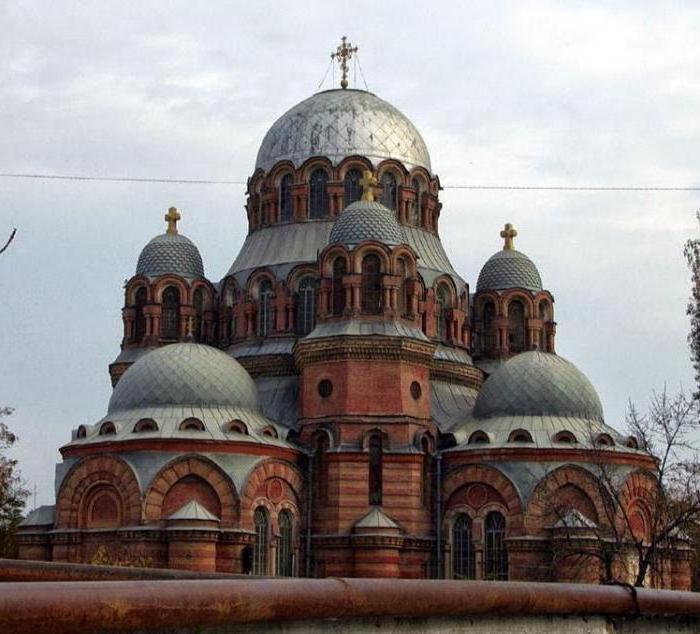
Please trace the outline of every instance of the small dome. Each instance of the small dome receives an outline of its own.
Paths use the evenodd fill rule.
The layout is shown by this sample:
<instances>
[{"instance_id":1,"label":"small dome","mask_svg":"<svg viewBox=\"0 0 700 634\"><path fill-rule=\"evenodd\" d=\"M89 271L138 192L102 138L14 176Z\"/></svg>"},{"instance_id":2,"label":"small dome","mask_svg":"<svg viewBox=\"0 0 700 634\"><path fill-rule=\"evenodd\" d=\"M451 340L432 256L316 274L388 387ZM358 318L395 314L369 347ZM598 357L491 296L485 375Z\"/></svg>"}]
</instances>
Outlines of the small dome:
<instances>
[{"instance_id":1,"label":"small dome","mask_svg":"<svg viewBox=\"0 0 700 634\"><path fill-rule=\"evenodd\" d=\"M204 277L204 270L201 256L198 249L190 239L180 234L164 233L153 238L143 249L138 259L136 274L151 277L167 274L176 274L187 278Z\"/></svg>"},{"instance_id":2,"label":"small dome","mask_svg":"<svg viewBox=\"0 0 700 634\"><path fill-rule=\"evenodd\" d=\"M359 155L368 158L375 166L383 160L391 158L400 161L408 169L419 166L431 171L430 158L425 144L418 131L408 118L393 106L370 92L350 89L341 90L335 89L315 94L294 106L275 122L264 137L257 156L256 167L268 172L278 161L289 160L297 167L312 156L326 156L335 165L348 156Z\"/></svg>"},{"instance_id":3,"label":"small dome","mask_svg":"<svg viewBox=\"0 0 700 634\"><path fill-rule=\"evenodd\" d=\"M523 288L536 292L542 290L542 283L540 275L534 263L523 253L516 250L504 249L493 255L484 265L479 275L477 283L477 291L490 290L504 290L512 288Z\"/></svg>"},{"instance_id":4,"label":"small dome","mask_svg":"<svg viewBox=\"0 0 700 634\"><path fill-rule=\"evenodd\" d=\"M168 345L157 349L138 359L123 375L114 389L108 408L108 413L141 408L171 406L239 407L257 411L259 407L258 393L255 383L240 363L220 350L202 344L182 343Z\"/></svg>"},{"instance_id":5,"label":"small dome","mask_svg":"<svg viewBox=\"0 0 700 634\"><path fill-rule=\"evenodd\" d=\"M404 242L403 234L394 212L378 202L361 200L348 205L337 218L331 230L329 244L342 244L349 247L356 245L365 240L375 240L392 247Z\"/></svg>"},{"instance_id":6,"label":"small dome","mask_svg":"<svg viewBox=\"0 0 700 634\"><path fill-rule=\"evenodd\" d=\"M474 408L474 417L480 419L501 416L531 416L570 417L603 422L603 412L600 400L592 384L572 363L555 354L536 351L528 351L515 356L498 368L483 384Z\"/></svg>"}]
</instances>

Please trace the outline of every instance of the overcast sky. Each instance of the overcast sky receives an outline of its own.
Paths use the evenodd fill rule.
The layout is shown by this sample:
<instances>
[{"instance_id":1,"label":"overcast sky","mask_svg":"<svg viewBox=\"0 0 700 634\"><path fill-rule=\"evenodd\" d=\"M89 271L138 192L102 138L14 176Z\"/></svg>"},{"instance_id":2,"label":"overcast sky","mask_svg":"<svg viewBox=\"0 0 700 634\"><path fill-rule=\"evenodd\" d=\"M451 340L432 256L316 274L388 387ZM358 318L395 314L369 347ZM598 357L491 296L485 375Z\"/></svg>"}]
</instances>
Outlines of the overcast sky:
<instances>
[{"instance_id":1,"label":"overcast sky","mask_svg":"<svg viewBox=\"0 0 700 634\"><path fill-rule=\"evenodd\" d=\"M683 241L698 234L695 211L700 205L700 193L454 191L449 185L700 186L700 9L696 2L362 2L139 2L0 2L0 172L245 181L252 172L259 143L277 116L316 91L341 34L357 45L368 88L403 111L422 133L443 186L441 236L454 266L473 288L482 263L502 246L498 233L506 221L518 228L516 247L532 257L555 298L558 353L574 362L598 388L609 423L621 429L629 397L644 406L652 389L692 384L686 341L689 279L682 256ZM53 503L53 474L59 447L69 441L71 429L103 417L111 390L107 367L119 351L123 281L133 275L140 247L165 228L161 218L170 204L182 209L181 230L199 245L209 279L220 280L234 259L245 236L244 186L75 182L0 178L0 242L17 225L17 239L0 259L0 403L17 409L9 421L22 440L14 453L30 486L37 485L37 503Z\"/></svg>"}]
</instances>

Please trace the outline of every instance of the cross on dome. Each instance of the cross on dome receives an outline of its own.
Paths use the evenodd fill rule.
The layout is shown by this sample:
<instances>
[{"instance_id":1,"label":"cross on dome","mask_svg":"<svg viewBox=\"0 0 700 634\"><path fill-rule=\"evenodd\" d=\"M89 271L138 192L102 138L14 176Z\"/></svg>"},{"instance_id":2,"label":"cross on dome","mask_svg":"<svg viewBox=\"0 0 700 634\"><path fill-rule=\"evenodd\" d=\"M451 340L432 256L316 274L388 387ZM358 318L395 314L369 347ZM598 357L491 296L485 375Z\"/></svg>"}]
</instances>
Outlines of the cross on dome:
<instances>
[{"instance_id":1,"label":"cross on dome","mask_svg":"<svg viewBox=\"0 0 700 634\"><path fill-rule=\"evenodd\" d=\"M331 53L331 59L333 60L337 58L341 71L342 76L340 85L342 89L347 89L348 85L347 77L348 67L347 62L358 50L357 46L353 47L351 43L347 41L347 36L342 36L341 41L341 45L338 46L336 52Z\"/></svg>"},{"instance_id":2,"label":"cross on dome","mask_svg":"<svg viewBox=\"0 0 700 634\"><path fill-rule=\"evenodd\" d=\"M517 231L511 223L506 223L503 230L500 232L500 236L504 239L505 243L503 249L504 250L514 250L513 242L513 238L518 235Z\"/></svg>"},{"instance_id":3,"label":"cross on dome","mask_svg":"<svg viewBox=\"0 0 700 634\"><path fill-rule=\"evenodd\" d=\"M375 200L373 191L371 187L377 186L378 182L370 170L365 170L363 173L363 178L359 181L361 186L363 187L363 191L361 199L363 201L367 201L371 202Z\"/></svg>"},{"instance_id":4,"label":"cross on dome","mask_svg":"<svg viewBox=\"0 0 700 634\"><path fill-rule=\"evenodd\" d=\"M178 233L177 228L177 222L182 218L176 207L170 207L167 214L164 216L164 220L168 223L168 227L166 233L171 235L175 235Z\"/></svg>"}]
</instances>

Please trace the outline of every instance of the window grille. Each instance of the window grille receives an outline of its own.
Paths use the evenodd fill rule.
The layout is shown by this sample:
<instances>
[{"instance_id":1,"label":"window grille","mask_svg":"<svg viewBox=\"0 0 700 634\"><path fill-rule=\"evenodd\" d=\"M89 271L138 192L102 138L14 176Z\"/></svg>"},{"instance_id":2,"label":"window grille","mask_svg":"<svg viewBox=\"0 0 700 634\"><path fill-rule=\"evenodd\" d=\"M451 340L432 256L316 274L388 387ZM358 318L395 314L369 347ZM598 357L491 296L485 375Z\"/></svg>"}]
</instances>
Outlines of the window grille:
<instances>
[{"instance_id":1,"label":"window grille","mask_svg":"<svg viewBox=\"0 0 700 634\"><path fill-rule=\"evenodd\" d=\"M283 176L280 182L279 203L280 222L291 222L293 219L293 206L292 195L293 175L288 173Z\"/></svg>"},{"instance_id":2,"label":"window grille","mask_svg":"<svg viewBox=\"0 0 700 634\"><path fill-rule=\"evenodd\" d=\"M388 208L395 211L397 207L397 183L396 178L392 172L386 171L381 175L381 184L383 188L382 193L382 204Z\"/></svg>"},{"instance_id":3,"label":"window grille","mask_svg":"<svg viewBox=\"0 0 700 634\"><path fill-rule=\"evenodd\" d=\"M260 282L258 290L257 332L259 336L266 336L272 331L273 321L273 294L272 283L266 279Z\"/></svg>"},{"instance_id":4,"label":"window grille","mask_svg":"<svg viewBox=\"0 0 700 634\"><path fill-rule=\"evenodd\" d=\"M382 309L382 305L381 296L382 292L381 283L381 265L380 258L374 254L369 254L364 257L362 261L362 311L366 313L375 314L379 314Z\"/></svg>"},{"instance_id":5,"label":"window grille","mask_svg":"<svg viewBox=\"0 0 700 634\"><path fill-rule=\"evenodd\" d=\"M523 304L518 299L510 302L508 309L509 335L509 344L510 352L521 352L525 350L526 343L525 340L525 310Z\"/></svg>"},{"instance_id":6,"label":"window grille","mask_svg":"<svg viewBox=\"0 0 700 634\"><path fill-rule=\"evenodd\" d=\"M504 581L508 579L508 557L505 542L505 531L506 525L504 516L496 510L487 514L485 525L484 579L488 580L493 580Z\"/></svg>"},{"instance_id":7,"label":"window grille","mask_svg":"<svg viewBox=\"0 0 700 634\"><path fill-rule=\"evenodd\" d=\"M161 336L164 339L177 339L179 335L180 307L180 295L177 288L170 286L165 289L162 296Z\"/></svg>"},{"instance_id":8,"label":"window grille","mask_svg":"<svg viewBox=\"0 0 700 634\"><path fill-rule=\"evenodd\" d=\"M332 301L332 311L333 315L341 315L345 309L346 303L346 292L343 283L343 278L347 272L347 265L344 258L339 257L334 260L333 265Z\"/></svg>"},{"instance_id":9,"label":"window grille","mask_svg":"<svg viewBox=\"0 0 700 634\"><path fill-rule=\"evenodd\" d=\"M497 338L496 334L493 330L493 321L495 317L495 305L491 302L487 302L483 308L483 329L482 333L483 341L483 350L486 352L492 352L496 350Z\"/></svg>"},{"instance_id":10,"label":"window grille","mask_svg":"<svg viewBox=\"0 0 700 634\"><path fill-rule=\"evenodd\" d=\"M280 576L294 576L293 529L293 519L291 513L284 509L279 515L279 523L280 535L278 551L277 574Z\"/></svg>"},{"instance_id":11,"label":"window grille","mask_svg":"<svg viewBox=\"0 0 700 634\"><path fill-rule=\"evenodd\" d=\"M143 286L138 288L135 294L135 309L134 332L134 337L135 341L140 342L142 341L146 331L146 320L143 309L147 302L147 289Z\"/></svg>"},{"instance_id":12,"label":"window grille","mask_svg":"<svg viewBox=\"0 0 700 634\"><path fill-rule=\"evenodd\" d=\"M314 278L310 277L306 277L301 280L299 285L297 305L297 315L296 326L298 334L307 334L313 330L315 323L315 304L316 282Z\"/></svg>"},{"instance_id":13,"label":"window grille","mask_svg":"<svg viewBox=\"0 0 700 634\"><path fill-rule=\"evenodd\" d=\"M369 439L369 505L382 505L382 500L383 443L381 435L375 434Z\"/></svg>"},{"instance_id":14,"label":"window grille","mask_svg":"<svg viewBox=\"0 0 700 634\"><path fill-rule=\"evenodd\" d=\"M472 522L468 515L464 514L460 514L456 518L453 525L453 530L452 534L453 538L453 579L475 579L476 566L475 561L475 552L472 535Z\"/></svg>"},{"instance_id":15,"label":"window grille","mask_svg":"<svg viewBox=\"0 0 700 634\"><path fill-rule=\"evenodd\" d=\"M268 569L269 531L269 517L266 509L259 507L254 514L255 538L253 549L253 566L252 573L255 575L268 575Z\"/></svg>"},{"instance_id":16,"label":"window grille","mask_svg":"<svg viewBox=\"0 0 700 634\"><path fill-rule=\"evenodd\" d=\"M446 310L450 308L450 295L449 291L445 285L442 284L438 286L436 299L437 303L436 317L437 333L438 338L443 342L446 338Z\"/></svg>"},{"instance_id":17,"label":"window grille","mask_svg":"<svg viewBox=\"0 0 700 634\"><path fill-rule=\"evenodd\" d=\"M192 333L195 341L204 341L205 338L204 333L203 315L204 311L204 291L200 288L195 291L193 300L195 311L193 329Z\"/></svg>"},{"instance_id":18,"label":"window grille","mask_svg":"<svg viewBox=\"0 0 700 634\"><path fill-rule=\"evenodd\" d=\"M325 171L321 169L317 169L312 172L310 176L309 189L309 217L312 219L321 219L328 216L329 200L327 189L328 176Z\"/></svg>"},{"instance_id":19,"label":"window grille","mask_svg":"<svg viewBox=\"0 0 700 634\"><path fill-rule=\"evenodd\" d=\"M409 222L411 225L418 226L420 225L420 221L422 197L422 191L421 182L417 179L412 179L412 185L416 193L416 199L411 203L410 208Z\"/></svg>"},{"instance_id":20,"label":"window grille","mask_svg":"<svg viewBox=\"0 0 700 634\"><path fill-rule=\"evenodd\" d=\"M361 199L362 193L362 188L360 184L360 181L362 177L360 170L356 169L351 169L345 174L344 185L344 206L346 207L352 203Z\"/></svg>"}]
</instances>

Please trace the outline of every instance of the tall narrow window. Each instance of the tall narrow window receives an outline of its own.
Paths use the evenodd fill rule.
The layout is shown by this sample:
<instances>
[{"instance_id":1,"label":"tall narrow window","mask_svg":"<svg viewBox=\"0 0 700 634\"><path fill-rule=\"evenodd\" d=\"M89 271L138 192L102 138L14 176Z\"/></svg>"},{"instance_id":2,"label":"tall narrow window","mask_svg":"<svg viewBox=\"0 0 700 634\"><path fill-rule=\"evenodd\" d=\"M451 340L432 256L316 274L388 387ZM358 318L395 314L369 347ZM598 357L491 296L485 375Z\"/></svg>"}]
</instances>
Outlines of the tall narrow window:
<instances>
[{"instance_id":1,"label":"tall narrow window","mask_svg":"<svg viewBox=\"0 0 700 634\"><path fill-rule=\"evenodd\" d=\"M503 581L508 579L508 557L505 542L505 533L506 525L504 516L500 512L493 511L487 515L484 528L485 538L484 567L484 578L487 580L496 580Z\"/></svg>"},{"instance_id":2,"label":"tall narrow window","mask_svg":"<svg viewBox=\"0 0 700 634\"><path fill-rule=\"evenodd\" d=\"M410 208L409 223L415 226L419 226L421 217L422 193L422 185L420 180L414 178L412 181L412 185L415 191L416 195L415 201L411 204Z\"/></svg>"},{"instance_id":3,"label":"tall narrow window","mask_svg":"<svg viewBox=\"0 0 700 634\"><path fill-rule=\"evenodd\" d=\"M268 569L269 531L269 518L267 510L262 507L258 507L255 511L254 516L255 538L253 548L253 566L252 573L255 575L268 575Z\"/></svg>"},{"instance_id":4,"label":"tall narrow window","mask_svg":"<svg viewBox=\"0 0 700 634\"><path fill-rule=\"evenodd\" d=\"M257 332L259 336L266 336L272 331L273 321L273 292L271 280L266 279L260 282L258 292Z\"/></svg>"},{"instance_id":5,"label":"tall narrow window","mask_svg":"<svg viewBox=\"0 0 700 634\"><path fill-rule=\"evenodd\" d=\"M304 277L299 284L297 303L297 312L296 329L298 334L306 335L314 328L315 320L315 302L316 282L314 278L310 277Z\"/></svg>"},{"instance_id":6,"label":"tall narrow window","mask_svg":"<svg viewBox=\"0 0 700 634\"><path fill-rule=\"evenodd\" d=\"M287 173L282 178L280 182L279 199L279 208L280 222L291 222L293 218L292 191L293 174Z\"/></svg>"},{"instance_id":7,"label":"tall narrow window","mask_svg":"<svg viewBox=\"0 0 700 634\"><path fill-rule=\"evenodd\" d=\"M280 533L277 562L277 572L278 576L294 576L294 563L293 540L294 534L293 519L291 513L286 510L282 510L279 515L279 527Z\"/></svg>"},{"instance_id":8,"label":"tall narrow window","mask_svg":"<svg viewBox=\"0 0 700 634\"><path fill-rule=\"evenodd\" d=\"M195 310L193 329L192 333L195 341L204 341L205 339L203 315L205 306L204 293L203 289L199 288L194 293L193 301Z\"/></svg>"},{"instance_id":9,"label":"tall narrow window","mask_svg":"<svg viewBox=\"0 0 700 634\"><path fill-rule=\"evenodd\" d=\"M543 300L539 304L538 310L539 318L542 323L542 327L539 333L539 349L542 351L546 351L546 337L545 324L549 321L548 308L547 302Z\"/></svg>"},{"instance_id":10,"label":"tall narrow window","mask_svg":"<svg viewBox=\"0 0 700 634\"><path fill-rule=\"evenodd\" d=\"M379 257L374 254L367 254L362 261L362 311L366 313L374 314L378 314L382 311L381 293L382 295L381 280L381 262Z\"/></svg>"},{"instance_id":11,"label":"tall narrow window","mask_svg":"<svg viewBox=\"0 0 700 634\"><path fill-rule=\"evenodd\" d=\"M512 300L508 306L508 316L509 348L510 352L516 353L524 351L526 346L525 337L525 311L523 303L518 300Z\"/></svg>"},{"instance_id":12,"label":"tall narrow window","mask_svg":"<svg viewBox=\"0 0 700 634\"><path fill-rule=\"evenodd\" d=\"M422 481L422 493L423 505L428 509L432 509L432 491L433 487L432 480L432 463L433 461L430 440L424 436L421 441L421 447L424 455L423 458Z\"/></svg>"},{"instance_id":13,"label":"tall narrow window","mask_svg":"<svg viewBox=\"0 0 700 634\"><path fill-rule=\"evenodd\" d=\"M451 302L449 290L445 284L439 284L436 295L436 314L437 336L442 341L446 340L447 328L447 321L446 312L451 308Z\"/></svg>"},{"instance_id":14,"label":"tall narrow window","mask_svg":"<svg viewBox=\"0 0 700 634\"><path fill-rule=\"evenodd\" d=\"M397 306L400 317L408 314L409 304L408 291L407 268L405 260L402 258L397 259L396 273L400 280L400 284L397 290Z\"/></svg>"},{"instance_id":15,"label":"tall narrow window","mask_svg":"<svg viewBox=\"0 0 700 634\"><path fill-rule=\"evenodd\" d=\"M312 219L321 219L328 216L329 204L329 199L327 189L328 175L323 169L316 169L310 174L309 189L309 217Z\"/></svg>"},{"instance_id":16,"label":"tall narrow window","mask_svg":"<svg viewBox=\"0 0 700 634\"><path fill-rule=\"evenodd\" d=\"M482 336L483 340L482 347L485 352L489 353L495 351L496 347L496 334L493 330L493 321L495 317L495 307L492 302L488 302L483 306L482 331Z\"/></svg>"},{"instance_id":17,"label":"tall narrow window","mask_svg":"<svg viewBox=\"0 0 700 634\"><path fill-rule=\"evenodd\" d=\"M313 460L313 472L315 499L316 506L327 503L327 477L328 479L326 453L329 447L329 440L325 433L321 432L317 437L316 445Z\"/></svg>"},{"instance_id":18,"label":"tall narrow window","mask_svg":"<svg viewBox=\"0 0 700 634\"><path fill-rule=\"evenodd\" d=\"M179 335L180 309L180 295L177 287L169 286L163 291L162 298L161 335L162 339L177 339Z\"/></svg>"},{"instance_id":19,"label":"tall narrow window","mask_svg":"<svg viewBox=\"0 0 700 634\"><path fill-rule=\"evenodd\" d=\"M229 285L226 290L224 304L225 302L225 308L226 322L225 327L227 330L229 340L233 340L236 335L236 320L234 308L236 300L236 290L233 285Z\"/></svg>"},{"instance_id":20,"label":"tall narrow window","mask_svg":"<svg viewBox=\"0 0 700 634\"><path fill-rule=\"evenodd\" d=\"M388 208L395 211L397 207L397 183L396 178L392 172L387 171L382 174L380 181L382 186L382 204Z\"/></svg>"},{"instance_id":21,"label":"tall narrow window","mask_svg":"<svg viewBox=\"0 0 700 634\"><path fill-rule=\"evenodd\" d=\"M453 579L475 579L476 568L475 561L475 552L472 535L472 522L468 515L462 513L457 516L454 522L452 534L453 542L453 549L452 553L453 561Z\"/></svg>"},{"instance_id":22,"label":"tall narrow window","mask_svg":"<svg viewBox=\"0 0 700 634\"><path fill-rule=\"evenodd\" d=\"M333 315L341 315L345 309L346 303L346 292L343 283L343 278L347 272L347 264L345 258L339 257L334 260L333 265L332 296L332 311Z\"/></svg>"},{"instance_id":23,"label":"tall narrow window","mask_svg":"<svg viewBox=\"0 0 700 634\"><path fill-rule=\"evenodd\" d=\"M135 294L134 301L135 316L134 319L134 339L137 343L142 341L146 331L146 319L144 313L144 308L147 302L147 289L143 286L138 288Z\"/></svg>"},{"instance_id":24,"label":"tall narrow window","mask_svg":"<svg viewBox=\"0 0 700 634\"><path fill-rule=\"evenodd\" d=\"M382 505L382 500L383 443L381 434L373 434L369 440L369 505Z\"/></svg>"},{"instance_id":25,"label":"tall narrow window","mask_svg":"<svg viewBox=\"0 0 700 634\"><path fill-rule=\"evenodd\" d=\"M356 169L349 169L345 176L344 183L344 206L347 206L356 201L360 200L362 195L362 188L360 184L360 181L362 177L360 170Z\"/></svg>"}]
</instances>

